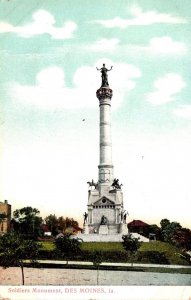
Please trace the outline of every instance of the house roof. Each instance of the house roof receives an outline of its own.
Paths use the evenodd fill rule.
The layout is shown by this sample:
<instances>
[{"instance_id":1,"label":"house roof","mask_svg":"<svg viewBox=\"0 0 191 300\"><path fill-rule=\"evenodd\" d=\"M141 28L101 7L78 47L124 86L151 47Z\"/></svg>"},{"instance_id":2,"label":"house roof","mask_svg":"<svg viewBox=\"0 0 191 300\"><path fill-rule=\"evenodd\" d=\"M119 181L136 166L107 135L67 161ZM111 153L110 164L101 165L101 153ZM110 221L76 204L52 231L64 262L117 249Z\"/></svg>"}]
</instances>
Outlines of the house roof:
<instances>
[{"instance_id":1,"label":"house roof","mask_svg":"<svg viewBox=\"0 0 191 300\"><path fill-rule=\"evenodd\" d=\"M145 227L150 225L140 220L133 220L133 221L128 223L128 226L139 227Z\"/></svg>"},{"instance_id":2,"label":"house roof","mask_svg":"<svg viewBox=\"0 0 191 300\"><path fill-rule=\"evenodd\" d=\"M47 224L43 224L42 223L41 228L43 231L44 232L50 232L49 228Z\"/></svg>"}]
</instances>

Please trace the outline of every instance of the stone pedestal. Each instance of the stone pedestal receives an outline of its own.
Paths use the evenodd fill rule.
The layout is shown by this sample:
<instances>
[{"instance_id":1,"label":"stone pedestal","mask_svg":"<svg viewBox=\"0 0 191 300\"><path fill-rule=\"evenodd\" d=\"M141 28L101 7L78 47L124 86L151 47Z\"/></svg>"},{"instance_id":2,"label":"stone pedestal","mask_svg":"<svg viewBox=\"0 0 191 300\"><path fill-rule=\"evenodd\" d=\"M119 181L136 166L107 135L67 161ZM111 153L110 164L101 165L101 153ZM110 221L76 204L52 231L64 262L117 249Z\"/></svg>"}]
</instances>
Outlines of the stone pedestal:
<instances>
[{"instance_id":1,"label":"stone pedestal","mask_svg":"<svg viewBox=\"0 0 191 300\"><path fill-rule=\"evenodd\" d=\"M128 224L122 223L120 225L120 233L124 235L128 234L128 230L127 225Z\"/></svg>"},{"instance_id":2,"label":"stone pedestal","mask_svg":"<svg viewBox=\"0 0 191 300\"><path fill-rule=\"evenodd\" d=\"M100 225L99 230L99 234L106 234L107 235L109 233L108 228L108 226L106 225Z\"/></svg>"},{"instance_id":3,"label":"stone pedestal","mask_svg":"<svg viewBox=\"0 0 191 300\"><path fill-rule=\"evenodd\" d=\"M83 233L85 234L89 234L89 231L88 224L84 224L83 227Z\"/></svg>"}]
</instances>

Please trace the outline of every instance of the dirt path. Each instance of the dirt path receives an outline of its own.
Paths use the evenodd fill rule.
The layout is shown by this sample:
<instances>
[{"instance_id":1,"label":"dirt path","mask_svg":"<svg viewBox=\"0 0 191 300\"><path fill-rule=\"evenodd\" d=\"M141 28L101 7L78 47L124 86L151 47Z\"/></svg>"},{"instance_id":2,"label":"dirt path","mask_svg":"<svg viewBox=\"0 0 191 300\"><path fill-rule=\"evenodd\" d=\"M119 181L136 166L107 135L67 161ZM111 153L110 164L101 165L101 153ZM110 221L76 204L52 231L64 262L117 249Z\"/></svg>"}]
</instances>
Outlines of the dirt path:
<instances>
[{"instance_id":1,"label":"dirt path","mask_svg":"<svg viewBox=\"0 0 191 300\"><path fill-rule=\"evenodd\" d=\"M191 286L191 274L178 274L146 272L116 271L99 271L99 284L102 285L142 285L158 285L169 286L167 285L176 286ZM68 285L96 285L97 275L97 271L93 270L85 270L63 269L50 269L24 268L25 276L25 285ZM12 268L4 269L0 268L0 285L22 285L21 276L21 272L20 268Z\"/></svg>"}]
</instances>

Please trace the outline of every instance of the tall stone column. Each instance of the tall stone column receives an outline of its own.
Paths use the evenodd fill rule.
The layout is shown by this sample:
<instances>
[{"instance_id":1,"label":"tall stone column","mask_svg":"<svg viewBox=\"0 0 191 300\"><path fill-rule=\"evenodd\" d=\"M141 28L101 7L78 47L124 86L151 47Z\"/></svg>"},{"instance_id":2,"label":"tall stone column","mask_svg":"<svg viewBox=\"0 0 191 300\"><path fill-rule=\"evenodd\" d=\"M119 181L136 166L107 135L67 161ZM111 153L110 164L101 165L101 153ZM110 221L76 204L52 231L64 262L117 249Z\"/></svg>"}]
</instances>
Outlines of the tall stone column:
<instances>
[{"instance_id":1,"label":"tall stone column","mask_svg":"<svg viewBox=\"0 0 191 300\"><path fill-rule=\"evenodd\" d=\"M103 67L97 70L101 72L101 87L97 90L96 95L99 101L99 127L100 131L99 142L99 154L98 177L98 183L88 182L90 187L95 187L88 190L88 229L84 228L84 233L90 234L92 239L92 234L97 234L97 237L93 240L96 241L100 234L100 241L104 235L108 235L105 241L108 240L112 241L112 235L124 233L126 224L122 222L119 214L123 211L123 194L121 188L121 184L119 184L119 179L115 178L114 177L112 158L112 150L111 127L111 101L113 93L112 89L109 87L108 78L108 72L112 70L112 66L108 70L103 63Z\"/></svg>"},{"instance_id":2,"label":"tall stone column","mask_svg":"<svg viewBox=\"0 0 191 300\"><path fill-rule=\"evenodd\" d=\"M109 86L105 87L102 87L98 89L96 94L98 99L99 99L100 115L100 146L99 167L98 165L99 172L98 181L100 186L110 186L113 182L113 174L112 153L111 131L111 100L113 92L109 87Z\"/></svg>"}]
</instances>

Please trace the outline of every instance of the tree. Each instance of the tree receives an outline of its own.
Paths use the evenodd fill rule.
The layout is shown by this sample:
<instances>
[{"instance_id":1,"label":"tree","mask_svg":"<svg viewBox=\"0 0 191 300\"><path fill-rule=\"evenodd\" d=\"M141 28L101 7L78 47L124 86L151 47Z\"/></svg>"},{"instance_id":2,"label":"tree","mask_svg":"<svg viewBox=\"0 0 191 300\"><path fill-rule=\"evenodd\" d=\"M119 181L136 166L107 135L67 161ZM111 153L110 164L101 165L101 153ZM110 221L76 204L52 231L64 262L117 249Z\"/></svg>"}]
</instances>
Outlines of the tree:
<instances>
[{"instance_id":1,"label":"tree","mask_svg":"<svg viewBox=\"0 0 191 300\"><path fill-rule=\"evenodd\" d=\"M99 285L99 272L100 266L103 260L103 256L102 251L96 250L94 250L92 254L92 260L93 264L97 270L97 285Z\"/></svg>"},{"instance_id":2,"label":"tree","mask_svg":"<svg viewBox=\"0 0 191 300\"><path fill-rule=\"evenodd\" d=\"M66 219L66 229L69 227L78 227L79 225L77 221L72 218L70 218L66 217L65 221Z\"/></svg>"},{"instance_id":3,"label":"tree","mask_svg":"<svg viewBox=\"0 0 191 300\"><path fill-rule=\"evenodd\" d=\"M191 230L187 228L182 228L182 226L177 222L171 222L167 219L163 219L160 223L161 225L161 229L162 239L166 242L168 242L176 246L185 250L190 250L191 248Z\"/></svg>"},{"instance_id":4,"label":"tree","mask_svg":"<svg viewBox=\"0 0 191 300\"><path fill-rule=\"evenodd\" d=\"M124 235L122 236L123 242L122 241L123 246L127 252L129 256L131 255L135 255L135 254L139 248L141 244L141 242L139 242L139 238L133 238L131 234L127 234L129 235ZM133 262L132 265L133 267Z\"/></svg>"},{"instance_id":5,"label":"tree","mask_svg":"<svg viewBox=\"0 0 191 300\"><path fill-rule=\"evenodd\" d=\"M77 254L81 251L81 247L80 249L81 244L80 240L77 238L71 238L71 234L63 234L63 235L57 238L56 238L55 242L56 250L58 255L65 258L68 264L69 257L72 255Z\"/></svg>"},{"instance_id":6,"label":"tree","mask_svg":"<svg viewBox=\"0 0 191 300\"><path fill-rule=\"evenodd\" d=\"M171 239L172 243L176 246L185 250L191 250L191 230L186 228L179 228L181 229L177 229Z\"/></svg>"},{"instance_id":7,"label":"tree","mask_svg":"<svg viewBox=\"0 0 191 300\"><path fill-rule=\"evenodd\" d=\"M61 232L66 233L67 233L67 229L73 227L78 227L79 225L77 221L76 221L72 218L67 218L69 217L63 218L64 217L59 217L58 220L58 227Z\"/></svg>"},{"instance_id":8,"label":"tree","mask_svg":"<svg viewBox=\"0 0 191 300\"><path fill-rule=\"evenodd\" d=\"M64 218L63 216L58 217L58 218L54 215L50 215L45 218L46 225L47 224L51 231L54 236L61 232L66 234L67 228L73 227L77 227L79 226L77 221L76 221L72 218L67 218L69 217Z\"/></svg>"},{"instance_id":9,"label":"tree","mask_svg":"<svg viewBox=\"0 0 191 300\"><path fill-rule=\"evenodd\" d=\"M24 261L29 259L31 263L35 263L38 253L40 246L36 241L32 240L24 240L22 236L15 233L8 233L3 235L0 239L0 265L5 268L7 268L13 266L18 266L21 268L22 276L22 283L24 286Z\"/></svg>"},{"instance_id":10,"label":"tree","mask_svg":"<svg viewBox=\"0 0 191 300\"><path fill-rule=\"evenodd\" d=\"M67 218L65 220L66 224L66 228L71 227L78 227L79 225L77 221L72 218L65 217Z\"/></svg>"},{"instance_id":11,"label":"tree","mask_svg":"<svg viewBox=\"0 0 191 300\"><path fill-rule=\"evenodd\" d=\"M41 225L43 221L41 217L39 215L40 213L38 209L30 207L23 207L25 208L15 210L13 213L14 218L12 223L14 231L18 232L19 233L33 236L37 236L41 235Z\"/></svg>"},{"instance_id":12,"label":"tree","mask_svg":"<svg viewBox=\"0 0 191 300\"><path fill-rule=\"evenodd\" d=\"M66 220L63 216L62 216L58 218L58 227L59 231L63 233L63 231L64 233L67 227Z\"/></svg>"},{"instance_id":13,"label":"tree","mask_svg":"<svg viewBox=\"0 0 191 300\"><path fill-rule=\"evenodd\" d=\"M160 223L161 227L161 230L164 230L166 226L167 226L171 223L170 222L169 220L165 218L166 219L162 219Z\"/></svg>"},{"instance_id":14,"label":"tree","mask_svg":"<svg viewBox=\"0 0 191 300\"><path fill-rule=\"evenodd\" d=\"M170 222L169 224L164 227L163 228L161 231L162 237L165 242L167 242L172 243L173 241L173 236L175 235L176 231L182 228L180 224L177 222Z\"/></svg>"},{"instance_id":15,"label":"tree","mask_svg":"<svg viewBox=\"0 0 191 300\"><path fill-rule=\"evenodd\" d=\"M149 226L149 233L155 234L157 240L161 240L161 229L155 224L153 224Z\"/></svg>"},{"instance_id":16,"label":"tree","mask_svg":"<svg viewBox=\"0 0 191 300\"><path fill-rule=\"evenodd\" d=\"M45 218L45 221L49 228L53 236L57 235L59 233L58 228L58 219L55 215L55 214L53 215L51 214Z\"/></svg>"}]
</instances>

